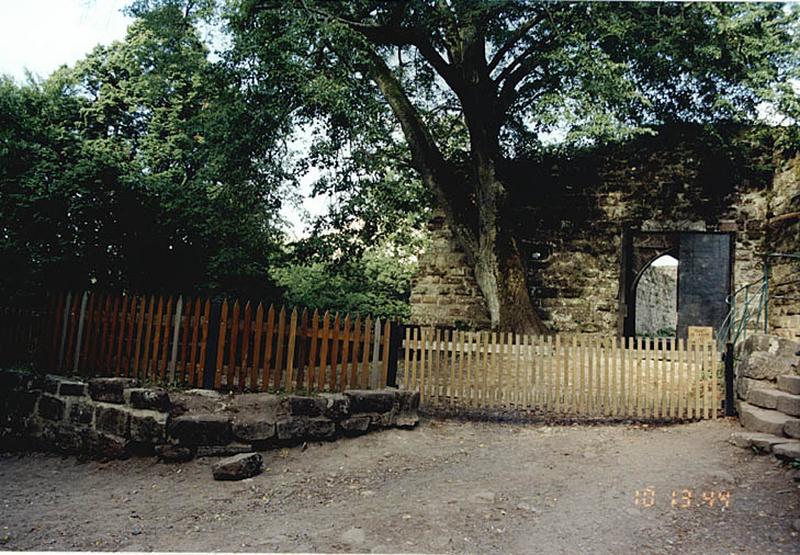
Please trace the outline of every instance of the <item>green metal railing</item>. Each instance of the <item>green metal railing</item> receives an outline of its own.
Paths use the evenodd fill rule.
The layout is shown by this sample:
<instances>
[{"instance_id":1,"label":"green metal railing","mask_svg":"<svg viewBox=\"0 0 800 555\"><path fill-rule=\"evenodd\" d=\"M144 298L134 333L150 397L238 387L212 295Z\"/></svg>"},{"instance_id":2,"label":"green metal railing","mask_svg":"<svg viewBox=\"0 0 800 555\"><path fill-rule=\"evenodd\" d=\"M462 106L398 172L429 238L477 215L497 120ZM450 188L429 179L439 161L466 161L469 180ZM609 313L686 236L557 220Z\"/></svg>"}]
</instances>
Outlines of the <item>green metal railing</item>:
<instances>
[{"instance_id":1,"label":"green metal railing","mask_svg":"<svg viewBox=\"0 0 800 555\"><path fill-rule=\"evenodd\" d=\"M769 331L769 313L770 287L774 289L798 282L800 279L771 284L770 277L774 259L800 260L800 253L770 253L764 256L763 273L762 277L739 288L726 298L726 302L730 307L729 311L721 325L717 336L719 349L723 350L726 343L730 342L735 345L738 341L746 339L748 330L754 328ZM781 295L772 295L773 299L789 298Z\"/></svg>"}]
</instances>

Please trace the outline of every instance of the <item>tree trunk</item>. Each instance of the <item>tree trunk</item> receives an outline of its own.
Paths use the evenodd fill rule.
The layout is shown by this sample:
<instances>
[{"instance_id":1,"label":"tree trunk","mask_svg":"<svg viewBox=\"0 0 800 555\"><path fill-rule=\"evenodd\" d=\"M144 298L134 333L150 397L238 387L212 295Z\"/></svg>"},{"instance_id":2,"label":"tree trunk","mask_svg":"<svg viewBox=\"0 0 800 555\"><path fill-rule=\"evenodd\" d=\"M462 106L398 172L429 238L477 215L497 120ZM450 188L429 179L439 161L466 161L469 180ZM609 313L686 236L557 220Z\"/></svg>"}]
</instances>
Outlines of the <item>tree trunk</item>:
<instances>
[{"instance_id":1,"label":"tree trunk","mask_svg":"<svg viewBox=\"0 0 800 555\"><path fill-rule=\"evenodd\" d=\"M493 328L520 333L544 334L549 332L534 309L528 286L525 269L515 239L504 224L505 217L504 188L499 182L495 182L489 187L478 187L485 192L478 195L479 227L478 247L471 256L477 281L486 301ZM494 193L499 193L499 198Z\"/></svg>"}]
</instances>

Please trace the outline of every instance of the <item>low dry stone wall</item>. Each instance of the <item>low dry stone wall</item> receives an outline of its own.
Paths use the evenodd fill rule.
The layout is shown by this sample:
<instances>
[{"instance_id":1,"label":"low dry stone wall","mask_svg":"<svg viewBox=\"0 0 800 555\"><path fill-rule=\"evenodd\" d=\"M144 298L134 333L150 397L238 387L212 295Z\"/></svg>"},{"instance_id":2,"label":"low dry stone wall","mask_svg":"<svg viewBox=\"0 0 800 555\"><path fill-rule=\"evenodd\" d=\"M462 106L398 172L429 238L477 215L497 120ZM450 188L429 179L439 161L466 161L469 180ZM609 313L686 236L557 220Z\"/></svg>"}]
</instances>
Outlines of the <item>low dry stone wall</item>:
<instances>
[{"instance_id":1,"label":"low dry stone wall","mask_svg":"<svg viewBox=\"0 0 800 555\"><path fill-rule=\"evenodd\" d=\"M344 436L352 436L387 427L414 427L418 421L419 394L395 389L357 390L314 396L258 394L224 395L213 391L197 390L168 393L165 389L137 387L135 380L124 378L97 378L84 382L58 376L0 370L0 448L46 450L99 459L125 458L133 454L155 455L166 461L188 460L196 456L224 456L279 447L311 441L329 441Z\"/></svg>"}]
</instances>

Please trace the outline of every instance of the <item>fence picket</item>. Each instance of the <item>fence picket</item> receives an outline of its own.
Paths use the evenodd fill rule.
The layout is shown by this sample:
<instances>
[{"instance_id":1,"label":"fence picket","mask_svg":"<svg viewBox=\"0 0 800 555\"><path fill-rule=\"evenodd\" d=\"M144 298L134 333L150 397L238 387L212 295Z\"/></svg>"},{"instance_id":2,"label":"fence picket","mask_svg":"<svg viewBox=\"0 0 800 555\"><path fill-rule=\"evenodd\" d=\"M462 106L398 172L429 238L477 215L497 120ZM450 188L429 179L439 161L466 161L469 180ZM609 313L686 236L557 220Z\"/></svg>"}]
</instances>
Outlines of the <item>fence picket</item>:
<instances>
[{"instance_id":1,"label":"fence picket","mask_svg":"<svg viewBox=\"0 0 800 555\"><path fill-rule=\"evenodd\" d=\"M256 308L254 324L252 351L252 369L250 387L251 391L258 391L262 389L259 385L259 379L262 375L261 367L262 361L261 357L264 326L264 310L263 303L259 302Z\"/></svg>"},{"instance_id":2,"label":"fence picket","mask_svg":"<svg viewBox=\"0 0 800 555\"><path fill-rule=\"evenodd\" d=\"M298 315L297 310L295 307L290 314L288 345L286 355L285 390L290 392L293 391L294 385L294 365L295 347L298 328Z\"/></svg>"},{"instance_id":3,"label":"fence picket","mask_svg":"<svg viewBox=\"0 0 800 555\"><path fill-rule=\"evenodd\" d=\"M328 360L330 315L328 311L326 311L323 316L323 322L320 341L320 361L319 372L317 378L317 391L323 391L324 389L326 371Z\"/></svg>"},{"instance_id":4,"label":"fence picket","mask_svg":"<svg viewBox=\"0 0 800 555\"><path fill-rule=\"evenodd\" d=\"M228 327L228 322L227 318L228 314L228 300L224 298L221 308L219 320L219 336L218 340L215 379L214 378L215 389L219 389L221 387L222 381L224 357L224 349L226 342L226 338Z\"/></svg>"},{"instance_id":5,"label":"fence picket","mask_svg":"<svg viewBox=\"0 0 800 555\"><path fill-rule=\"evenodd\" d=\"M339 337L341 324L339 314L337 313L334 319L331 337L332 345L331 343L330 362L329 387L329 391L333 392L336 391L336 387L339 346Z\"/></svg>"},{"instance_id":6,"label":"fence picket","mask_svg":"<svg viewBox=\"0 0 800 555\"><path fill-rule=\"evenodd\" d=\"M243 316L243 320L241 340L241 360L238 384L238 388L241 392L246 388L248 380L252 382L252 375L256 374L255 370L251 373L250 365L251 361L249 354L251 338L252 320L252 307L249 301L245 305Z\"/></svg>"},{"instance_id":7,"label":"fence picket","mask_svg":"<svg viewBox=\"0 0 800 555\"><path fill-rule=\"evenodd\" d=\"M307 387L308 391L312 391L316 382L315 370L317 365L317 357L319 349L319 313L317 309L315 309L312 315L311 323L309 360L306 378Z\"/></svg>"},{"instance_id":8,"label":"fence picket","mask_svg":"<svg viewBox=\"0 0 800 555\"><path fill-rule=\"evenodd\" d=\"M189 348L188 373L187 379L189 384L193 386L197 385L196 378L196 373L198 372L197 361L197 354L198 350L203 350L200 360L204 362L205 354L205 338L202 339L203 347L198 349L198 338L200 332L201 320L201 313L202 307L200 298L196 298L194 305L194 310L192 315L191 336L190 343L187 347ZM186 359L184 356L184 366L186 363ZM185 368L184 375L187 375ZM187 324L188 322L188 313L187 315ZM205 304L209 304L208 300Z\"/></svg>"},{"instance_id":9,"label":"fence picket","mask_svg":"<svg viewBox=\"0 0 800 555\"><path fill-rule=\"evenodd\" d=\"M358 386L362 388L370 388L369 378L370 348L372 340L373 321L369 315L365 320L364 328L361 368L361 374ZM404 372L404 376L407 371L407 363Z\"/></svg>"}]
</instances>

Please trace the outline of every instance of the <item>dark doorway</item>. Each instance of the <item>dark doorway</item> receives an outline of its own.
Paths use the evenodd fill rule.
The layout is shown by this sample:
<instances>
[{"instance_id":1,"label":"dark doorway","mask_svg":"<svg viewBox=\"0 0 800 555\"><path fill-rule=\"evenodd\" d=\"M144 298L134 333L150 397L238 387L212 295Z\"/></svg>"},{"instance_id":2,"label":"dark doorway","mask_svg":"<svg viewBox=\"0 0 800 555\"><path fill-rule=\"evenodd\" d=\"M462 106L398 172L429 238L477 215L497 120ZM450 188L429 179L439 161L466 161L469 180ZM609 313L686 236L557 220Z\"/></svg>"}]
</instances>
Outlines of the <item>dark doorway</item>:
<instances>
[{"instance_id":1,"label":"dark doorway","mask_svg":"<svg viewBox=\"0 0 800 555\"><path fill-rule=\"evenodd\" d=\"M645 272L651 269L653 262L668 255L678 261L677 282L677 318L676 327L677 337L686 338L688 326L710 326L717 330L728 311L726 300L732 289L733 238L731 233L685 232L645 232L631 229L623 237L619 319L621 331L624 336L633 336L637 334L637 288Z\"/></svg>"}]
</instances>

